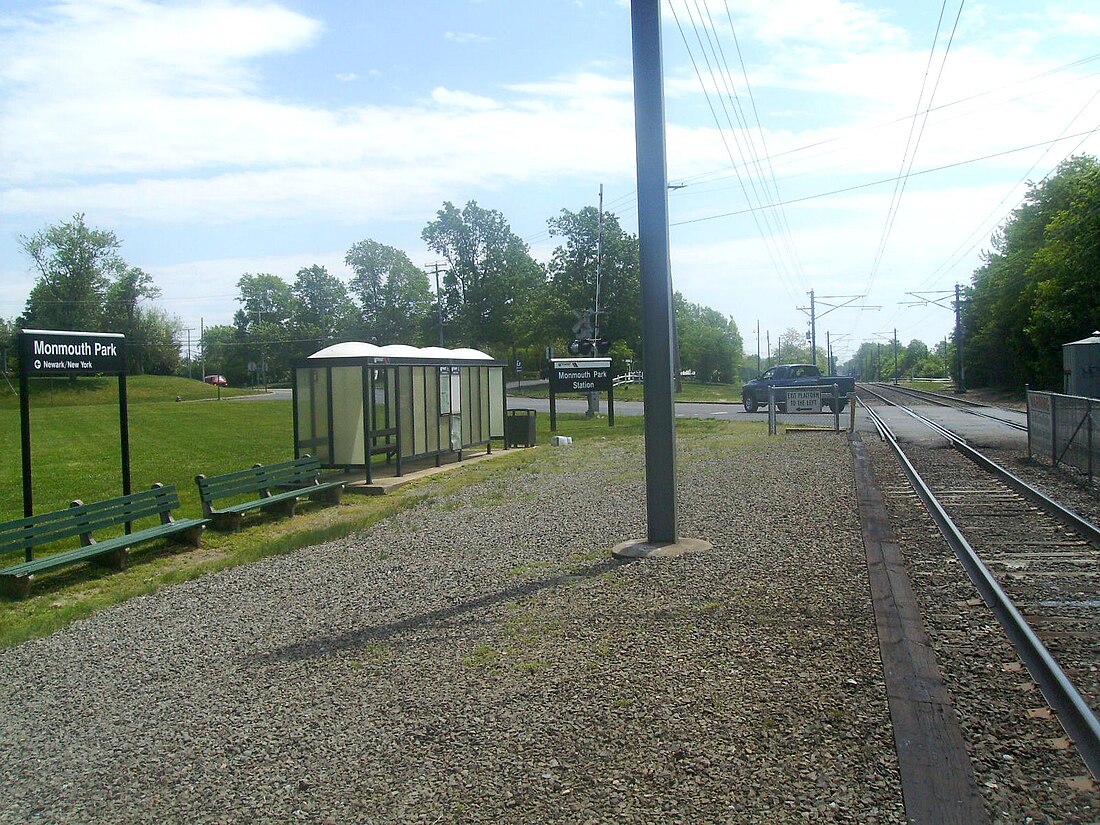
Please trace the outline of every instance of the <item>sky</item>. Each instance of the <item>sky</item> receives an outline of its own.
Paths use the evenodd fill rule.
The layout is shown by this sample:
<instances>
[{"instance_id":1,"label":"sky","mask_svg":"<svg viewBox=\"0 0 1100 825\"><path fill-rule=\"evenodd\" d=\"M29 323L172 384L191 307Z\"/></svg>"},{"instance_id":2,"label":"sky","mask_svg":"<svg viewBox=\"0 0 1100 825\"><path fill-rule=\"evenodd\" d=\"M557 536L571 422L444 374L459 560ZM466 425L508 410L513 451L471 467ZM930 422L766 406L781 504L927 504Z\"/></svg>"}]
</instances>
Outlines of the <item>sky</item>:
<instances>
[{"instance_id":1,"label":"sky","mask_svg":"<svg viewBox=\"0 0 1100 825\"><path fill-rule=\"evenodd\" d=\"M366 238L403 249L418 266L438 261L419 236L446 201L499 210L538 260L548 261L559 240L547 232L548 219L603 201L629 232L638 231L630 12L625 0L371 0L156 2L150 0L0 1L0 318L18 317L36 277L19 240L82 212L89 225L116 233L126 261L149 272L163 295L155 302L180 320L194 344L202 326L232 323L241 274L267 272L291 282L299 268L318 264L347 281L346 250ZM676 290L735 319L749 353L767 355L787 329L808 332L813 291L817 343L845 360L863 341L920 340L933 348L953 330L953 287L968 284L995 232L1028 191L1072 154L1100 152L1100 0L866 0L661 0L672 279Z\"/></svg>"}]
</instances>

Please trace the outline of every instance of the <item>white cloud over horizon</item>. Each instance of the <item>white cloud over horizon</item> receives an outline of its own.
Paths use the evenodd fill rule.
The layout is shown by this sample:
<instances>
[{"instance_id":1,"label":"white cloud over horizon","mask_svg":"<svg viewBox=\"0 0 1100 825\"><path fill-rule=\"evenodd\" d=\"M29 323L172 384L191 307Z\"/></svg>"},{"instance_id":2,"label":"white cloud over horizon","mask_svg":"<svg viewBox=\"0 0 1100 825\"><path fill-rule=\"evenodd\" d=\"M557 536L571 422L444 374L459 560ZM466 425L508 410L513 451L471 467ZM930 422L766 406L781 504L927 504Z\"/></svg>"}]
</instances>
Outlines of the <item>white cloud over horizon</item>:
<instances>
[{"instance_id":1,"label":"white cloud over horizon","mask_svg":"<svg viewBox=\"0 0 1100 825\"><path fill-rule=\"evenodd\" d=\"M20 311L10 285L28 283L16 238L80 211L157 251L147 269L173 285L164 289L170 312L190 311L183 289L199 270L222 296L242 272L275 267L284 278L308 263L340 262L327 239L267 256L239 256L190 241L240 226L252 249L272 226L316 227L318 237L396 232L411 254L424 255L418 232L443 200L508 203L513 223L536 227L582 192L594 193L599 183L629 194L635 185L633 88L628 51L597 51L566 36L523 44L528 53L513 55L488 4L462 4L436 25L436 44L426 51L389 9L362 11L363 29L347 33L346 9L320 2L307 13L276 2L161 3L150 0L76 0L8 5L0 10L0 240L0 316ZM667 135L670 180L689 184L669 201L674 223L731 213L774 200L818 196L899 174L929 56L935 17L906 3L845 0L708 0L700 5L677 0L665 20ZM1099 28L1088 4L1066 1L1035 10L1024 4L967 6L921 135L912 171L976 161L910 179L884 259L880 284L903 294L901 279L922 284L1028 174L1037 181L1076 145L1096 151L1096 139L975 160L1093 128L1100 110L1089 38ZM864 287L894 189L883 185L748 214L674 227L675 278L693 300L732 314L756 301L777 319L790 317L796 297L834 272ZM729 80L700 65L706 97L685 50L677 20L694 50L707 33L724 39ZM574 34L601 16L629 26L623 6L609 0L572 7ZM712 275L734 257L749 270L752 288ZM751 122L748 132L723 121L739 104ZM364 57L357 39L374 28L381 38ZM965 279L975 251L942 278ZM751 144L771 157L746 164L741 151ZM635 204L627 194L618 209L629 216ZM380 52L385 37L397 41L393 54ZM740 70L742 58L752 86L750 100ZM1078 49L1054 48L1068 36ZM729 36L735 25L740 57Z\"/></svg>"}]
</instances>

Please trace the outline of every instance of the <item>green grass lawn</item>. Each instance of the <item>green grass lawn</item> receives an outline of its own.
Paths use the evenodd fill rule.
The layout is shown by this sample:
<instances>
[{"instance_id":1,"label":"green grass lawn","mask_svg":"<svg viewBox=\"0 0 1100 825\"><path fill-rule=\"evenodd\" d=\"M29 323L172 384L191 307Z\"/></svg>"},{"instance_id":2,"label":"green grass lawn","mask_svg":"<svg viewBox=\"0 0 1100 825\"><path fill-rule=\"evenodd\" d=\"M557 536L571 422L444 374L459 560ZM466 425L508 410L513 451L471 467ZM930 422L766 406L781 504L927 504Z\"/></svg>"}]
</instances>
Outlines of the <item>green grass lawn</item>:
<instances>
[{"instance_id":1,"label":"green grass lawn","mask_svg":"<svg viewBox=\"0 0 1100 825\"><path fill-rule=\"evenodd\" d=\"M740 385L726 384L712 384L690 381L683 381L683 390L675 395L675 401L689 402L741 403ZM628 384L614 388L615 401L643 401L643 384ZM547 385L539 387L531 387L516 389L509 389L508 394L519 397L548 398L550 393ZM572 394L564 397L586 397L582 394Z\"/></svg>"},{"instance_id":2,"label":"green grass lawn","mask_svg":"<svg viewBox=\"0 0 1100 825\"><path fill-rule=\"evenodd\" d=\"M150 543L135 550L129 569L113 572L81 563L37 576L29 599L18 601L0 598L0 648L49 633L105 607L207 573L350 534L423 499L536 462L542 451L518 449L487 462L457 468L440 477L412 483L387 496L346 495L338 508L304 504L292 520L254 514L246 518L244 530L233 535L206 531L203 548L197 550L167 543ZM293 457L291 404L284 400L224 403L181 403L152 400L167 392L172 399L177 393L172 379L131 378L131 396L147 400L129 405L133 489L141 489L157 481L178 486L182 516L202 515L194 478L197 473L216 474ZM73 498L93 501L121 494L117 395L102 386L95 390L55 388L54 403L36 395L31 405L35 513L66 507ZM0 406L0 450L11 459L0 463L0 522L23 517L18 405ZM610 429L605 418L587 419L581 414L560 414L558 431L577 440L638 439L645 429L642 417L620 417ZM690 432L726 434L755 426L716 421L678 421L677 427ZM537 416L537 443L549 444L549 416ZM0 557L0 567L23 560L18 553ZM99 403L73 403L74 396Z\"/></svg>"},{"instance_id":3,"label":"green grass lawn","mask_svg":"<svg viewBox=\"0 0 1100 825\"><path fill-rule=\"evenodd\" d=\"M114 377L96 377L79 377L75 382L65 378L35 378L30 381L31 408L63 406L78 406L108 404L118 406L118 379ZM130 376L127 380L128 405L174 401L178 395L182 401L213 399L224 398L255 393L259 390L228 387L218 388L198 380L166 376ZM17 380L11 376L11 386L0 379L0 409L18 409Z\"/></svg>"}]
</instances>

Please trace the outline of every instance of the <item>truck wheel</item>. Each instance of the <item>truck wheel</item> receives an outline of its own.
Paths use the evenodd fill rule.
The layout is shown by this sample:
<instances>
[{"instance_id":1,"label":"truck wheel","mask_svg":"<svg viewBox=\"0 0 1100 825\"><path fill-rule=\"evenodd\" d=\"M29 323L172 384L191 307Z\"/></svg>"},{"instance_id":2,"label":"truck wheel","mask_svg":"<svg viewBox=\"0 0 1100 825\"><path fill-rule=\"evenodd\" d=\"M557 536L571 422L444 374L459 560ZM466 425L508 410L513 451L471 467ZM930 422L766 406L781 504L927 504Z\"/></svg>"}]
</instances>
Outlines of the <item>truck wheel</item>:
<instances>
[{"instance_id":1,"label":"truck wheel","mask_svg":"<svg viewBox=\"0 0 1100 825\"><path fill-rule=\"evenodd\" d=\"M756 412L758 405L754 397L744 396L743 401L745 412L752 413Z\"/></svg>"},{"instance_id":2,"label":"truck wheel","mask_svg":"<svg viewBox=\"0 0 1100 825\"><path fill-rule=\"evenodd\" d=\"M786 408L787 406L785 402L776 402L776 409L778 413L786 413Z\"/></svg>"},{"instance_id":3,"label":"truck wheel","mask_svg":"<svg viewBox=\"0 0 1100 825\"><path fill-rule=\"evenodd\" d=\"M847 405L847 401L845 399L841 399L839 403L839 408L838 412L842 413Z\"/></svg>"}]
</instances>

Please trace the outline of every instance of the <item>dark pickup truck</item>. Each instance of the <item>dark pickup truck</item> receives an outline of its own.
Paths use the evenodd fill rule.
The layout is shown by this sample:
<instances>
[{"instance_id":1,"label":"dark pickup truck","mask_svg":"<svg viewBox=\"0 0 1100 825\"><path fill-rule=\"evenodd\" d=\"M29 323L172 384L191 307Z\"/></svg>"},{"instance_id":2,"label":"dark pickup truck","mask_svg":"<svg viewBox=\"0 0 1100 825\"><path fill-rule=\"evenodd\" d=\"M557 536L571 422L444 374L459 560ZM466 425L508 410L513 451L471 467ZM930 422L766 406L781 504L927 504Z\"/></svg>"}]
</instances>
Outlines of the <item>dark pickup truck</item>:
<instances>
[{"instance_id":1,"label":"dark pickup truck","mask_svg":"<svg viewBox=\"0 0 1100 825\"><path fill-rule=\"evenodd\" d=\"M804 389L820 387L823 391L823 407L833 411L832 391L835 384L839 395L838 412L845 408L848 394L855 392L855 378L848 376L822 376L818 368L811 364L791 364L787 365L777 365L767 370L759 377L744 384L742 395L744 407L747 412L755 412L758 407L766 407L769 403L769 391L774 388L777 411L786 411L786 390L791 389Z\"/></svg>"}]
</instances>

